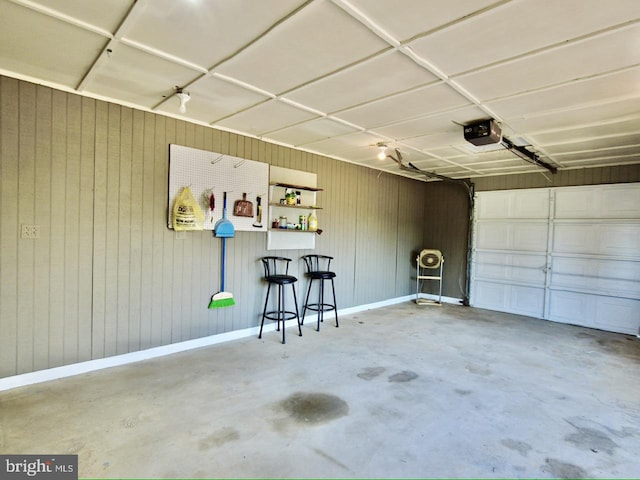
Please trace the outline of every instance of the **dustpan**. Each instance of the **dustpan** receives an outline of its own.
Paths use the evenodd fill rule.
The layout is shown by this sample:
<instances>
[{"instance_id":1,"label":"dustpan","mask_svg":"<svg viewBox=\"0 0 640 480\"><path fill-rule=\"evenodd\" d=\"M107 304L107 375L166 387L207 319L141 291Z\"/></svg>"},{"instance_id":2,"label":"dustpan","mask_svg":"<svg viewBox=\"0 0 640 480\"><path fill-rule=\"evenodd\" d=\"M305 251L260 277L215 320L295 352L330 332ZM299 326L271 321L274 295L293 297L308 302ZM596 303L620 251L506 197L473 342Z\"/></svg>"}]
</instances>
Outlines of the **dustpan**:
<instances>
[{"instance_id":1,"label":"dustpan","mask_svg":"<svg viewBox=\"0 0 640 480\"><path fill-rule=\"evenodd\" d=\"M228 220L226 216L227 192L223 192L223 217L219 220L218 220L214 226L214 231L215 237L224 238L233 238L235 234L235 230L232 222Z\"/></svg>"}]
</instances>

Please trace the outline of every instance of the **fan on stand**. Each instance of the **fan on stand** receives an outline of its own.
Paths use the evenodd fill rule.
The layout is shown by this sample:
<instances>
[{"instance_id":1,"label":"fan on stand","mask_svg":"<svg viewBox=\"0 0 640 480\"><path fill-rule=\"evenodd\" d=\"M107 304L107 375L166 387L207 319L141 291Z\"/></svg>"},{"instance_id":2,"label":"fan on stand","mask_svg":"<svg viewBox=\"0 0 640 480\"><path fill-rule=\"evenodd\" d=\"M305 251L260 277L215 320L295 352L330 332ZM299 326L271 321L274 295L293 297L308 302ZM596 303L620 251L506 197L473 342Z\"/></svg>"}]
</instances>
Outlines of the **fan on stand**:
<instances>
[{"instance_id":1,"label":"fan on stand","mask_svg":"<svg viewBox=\"0 0 640 480\"><path fill-rule=\"evenodd\" d=\"M430 249L423 249L416 258L417 269L416 280L416 304L421 305L441 305L444 256L440 250ZM439 282L439 288L438 299L437 301L424 298L421 291L422 283L426 280L434 280Z\"/></svg>"}]
</instances>

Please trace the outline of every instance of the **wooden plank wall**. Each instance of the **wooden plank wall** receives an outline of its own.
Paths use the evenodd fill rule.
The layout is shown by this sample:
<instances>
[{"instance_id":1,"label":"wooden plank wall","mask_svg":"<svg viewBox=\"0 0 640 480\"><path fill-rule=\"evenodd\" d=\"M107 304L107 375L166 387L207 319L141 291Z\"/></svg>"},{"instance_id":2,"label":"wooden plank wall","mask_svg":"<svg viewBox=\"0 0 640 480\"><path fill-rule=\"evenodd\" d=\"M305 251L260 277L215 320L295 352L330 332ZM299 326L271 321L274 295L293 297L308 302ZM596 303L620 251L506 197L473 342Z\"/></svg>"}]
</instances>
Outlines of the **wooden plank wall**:
<instances>
[{"instance_id":1,"label":"wooden plank wall","mask_svg":"<svg viewBox=\"0 0 640 480\"><path fill-rule=\"evenodd\" d=\"M188 232L182 239L166 226L168 181L168 145L172 143L234 155L274 165L317 173L319 185L325 190L318 194L320 229L314 252L334 255L339 309L414 293L412 255L422 247L424 223L420 206L424 203L425 183L404 178L214 129L0 76L0 377L4 377L129 352L258 325L265 294L260 256L280 253L293 259L291 272L299 277L299 298L306 287L300 256L311 251L267 251L265 233L239 232L228 243L227 290L234 293L235 307L208 310L210 296L219 290L221 241L208 232ZM39 224L40 239L20 239L21 224Z\"/></svg>"},{"instance_id":2,"label":"wooden plank wall","mask_svg":"<svg viewBox=\"0 0 640 480\"><path fill-rule=\"evenodd\" d=\"M466 189L456 184L436 181L438 182L427 182L425 206L425 227L423 240L424 248L441 250L445 259L443 270L443 295L454 298L461 299L466 295L466 262L468 242L469 195ZM437 294L438 283L434 281L425 281L423 288L424 292Z\"/></svg>"},{"instance_id":3,"label":"wooden plank wall","mask_svg":"<svg viewBox=\"0 0 640 480\"><path fill-rule=\"evenodd\" d=\"M481 178L474 178L476 191L507 190L529 188L539 188L605 184L640 182L640 161L634 164L616 166L562 170L555 174L548 173L550 172L525 174L514 175L492 176Z\"/></svg>"}]
</instances>

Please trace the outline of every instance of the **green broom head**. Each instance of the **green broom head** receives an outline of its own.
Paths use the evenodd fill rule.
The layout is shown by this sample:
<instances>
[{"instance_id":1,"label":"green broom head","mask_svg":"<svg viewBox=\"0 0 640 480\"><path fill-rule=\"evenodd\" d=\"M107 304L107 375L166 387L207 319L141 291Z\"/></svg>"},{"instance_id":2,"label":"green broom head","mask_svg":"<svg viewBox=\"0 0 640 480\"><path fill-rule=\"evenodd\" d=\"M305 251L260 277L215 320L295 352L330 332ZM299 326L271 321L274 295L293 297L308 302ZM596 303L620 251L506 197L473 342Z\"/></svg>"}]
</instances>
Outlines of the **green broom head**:
<instances>
[{"instance_id":1,"label":"green broom head","mask_svg":"<svg viewBox=\"0 0 640 480\"><path fill-rule=\"evenodd\" d=\"M233 294L228 292L220 292L213 295L210 302L208 308L211 309L224 307L231 306L235 305L235 300L234 302Z\"/></svg>"}]
</instances>

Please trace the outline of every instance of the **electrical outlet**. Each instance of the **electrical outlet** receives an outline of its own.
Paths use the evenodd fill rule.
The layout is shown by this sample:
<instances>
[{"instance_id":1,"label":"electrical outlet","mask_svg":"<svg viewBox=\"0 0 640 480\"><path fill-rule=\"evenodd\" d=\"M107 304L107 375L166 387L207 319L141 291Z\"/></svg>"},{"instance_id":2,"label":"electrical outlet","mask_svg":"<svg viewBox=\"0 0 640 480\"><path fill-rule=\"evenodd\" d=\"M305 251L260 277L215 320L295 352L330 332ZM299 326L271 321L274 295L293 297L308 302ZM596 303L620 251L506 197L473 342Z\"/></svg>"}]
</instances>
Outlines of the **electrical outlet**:
<instances>
[{"instance_id":1,"label":"electrical outlet","mask_svg":"<svg viewBox=\"0 0 640 480\"><path fill-rule=\"evenodd\" d=\"M26 239L39 239L40 230L39 225L29 224L21 224L21 238Z\"/></svg>"}]
</instances>

